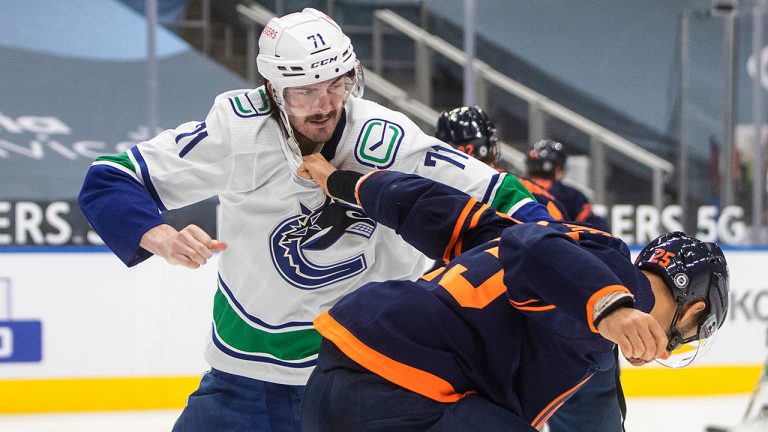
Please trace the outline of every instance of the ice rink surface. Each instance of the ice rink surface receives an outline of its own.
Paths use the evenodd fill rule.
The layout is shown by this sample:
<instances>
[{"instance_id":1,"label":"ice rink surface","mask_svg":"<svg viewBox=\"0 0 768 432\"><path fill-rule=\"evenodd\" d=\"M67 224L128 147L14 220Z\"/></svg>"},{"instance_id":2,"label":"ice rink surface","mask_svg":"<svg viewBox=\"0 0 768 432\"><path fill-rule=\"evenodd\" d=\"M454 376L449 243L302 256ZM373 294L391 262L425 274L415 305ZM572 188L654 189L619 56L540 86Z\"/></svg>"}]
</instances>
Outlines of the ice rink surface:
<instances>
[{"instance_id":1,"label":"ice rink surface","mask_svg":"<svg viewBox=\"0 0 768 432\"><path fill-rule=\"evenodd\" d=\"M746 408L749 394L735 396L684 398L634 398L627 401L629 411L626 427L627 432L704 432L706 427L711 425L730 426L738 424ZM5 432L169 432L179 411L175 410L136 411L77 414L0 415L0 431Z\"/></svg>"}]
</instances>

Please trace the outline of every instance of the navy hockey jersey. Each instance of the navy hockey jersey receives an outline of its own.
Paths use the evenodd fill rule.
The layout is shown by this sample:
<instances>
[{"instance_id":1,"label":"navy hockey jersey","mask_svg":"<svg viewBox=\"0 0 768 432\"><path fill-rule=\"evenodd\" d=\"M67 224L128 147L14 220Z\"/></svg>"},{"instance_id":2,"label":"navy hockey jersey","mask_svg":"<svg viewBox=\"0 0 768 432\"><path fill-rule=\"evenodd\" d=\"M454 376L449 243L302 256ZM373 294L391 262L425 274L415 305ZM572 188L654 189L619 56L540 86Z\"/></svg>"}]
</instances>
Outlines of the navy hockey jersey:
<instances>
[{"instance_id":1,"label":"navy hockey jersey","mask_svg":"<svg viewBox=\"0 0 768 432\"><path fill-rule=\"evenodd\" d=\"M393 229L432 259L442 259L448 264L414 281L371 282L346 297L315 320L316 329L358 365L398 385L437 401L449 403L476 392L517 414L539 429L561 404L597 370L604 370L613 364L612 343L598 334L592 323L592 307L602 296L619 291L633 294L636 308L648 313L654 304L649 282L632 264L624 242L596 229L573 224L549 222L523 224L484 205L454 189L420 177L392 172L375 172L358 181L357 200L371 218Z\"/></svg>"},{"instance_id":2,"label":"navy hockey jersey","mask_svg":"<svg viewBox=\"0 0 768 432\"><path fill-rule=\"evenodd\" d=\"M565 209L568 214L567 220L578 222L586 222L598 229L605 231L609 230L607 222L601 217L594 214L592 207L587 198L582 192L559 181L543 178L530 178L525 186L530 190L528 183L532 183L540 187L551 194Z\"/></svg>"}]
</instances>

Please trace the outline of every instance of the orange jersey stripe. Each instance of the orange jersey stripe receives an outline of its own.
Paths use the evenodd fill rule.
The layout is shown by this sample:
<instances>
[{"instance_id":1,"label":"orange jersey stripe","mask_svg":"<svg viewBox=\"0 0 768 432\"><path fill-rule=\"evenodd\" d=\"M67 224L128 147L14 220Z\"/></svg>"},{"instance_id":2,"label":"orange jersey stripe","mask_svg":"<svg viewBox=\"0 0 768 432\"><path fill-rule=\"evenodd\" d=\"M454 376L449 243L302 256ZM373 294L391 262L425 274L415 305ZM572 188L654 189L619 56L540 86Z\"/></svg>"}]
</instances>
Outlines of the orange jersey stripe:
<instances>
[{"instance_id":1,"label":"orange jersey stripe","mask_svg":"<svg viewBox=\"0 0 768 432\"><path fill-rule=\"evenodd\" d=\"M522 224L523 222L508 215L507 214L496 211L495 213L499 216L503 218L511 220L516 223L518 224Z\"/></svg>"},{"instance_id":2,"label":"orange jersey stripe","mask_svg":"<svg viewBox=\"0 0 768 432\"><path fill-rule=\"evenodd\" d=\"M509 303L517 309L519 310L535 312L541 312L556 309L556 306L552 305L534 306L527 306L525 305L534 302L539 302L539 300L531 299L533 300L529 300L522 302L516 302L512 300L509 300Z\"/></svg>"},{"instance_id":3,"label":"orange jersey stripe","mask_svg":"<svg viewBox=\"0 0 768 432\"><path fill-rule=\"evenodd\" d=\"M396 361L382 354L367 346L340 324L326 311L314 320L315 327L323 336L331 341L343 352L353 360L370 371L395 384L439 402L448 403L455 402L474 391L458 394L451 384L439 377L424 371Z\"/></svg>"},{"instance_id":4,"label":"orange jersey stripe","mask_svg":"<svg viewBox=\"0 0 768 432\"><path fill-rule=\"evenodd\" d=\"M564 217L562 213L558 207L557 207L553 201L549 201L546 205L547 210L550 215L551 216L556 220L564 220Z\"/></svg>"},{"instance_id":5,"label":"orange jersey stripe","mask_svg":"<svg viewBox=\"0 0 768 432\"><path fill-rule=\"evenodd\" d=\"M553 180L541 178L534 178L529 180L548 191L552 188L553 184Z\"/></svg>"},{"instance_id":6,"label":"orange jersey stripe","mask_svg":"<svg viewBox=\"0 0 768 432\"><path fill-rule=\"evenodd\" d=\"M516 301L510 299L509 302L514 306L523 306L527 305L531 303L540 302L541 300L536 299L532 299L520 302L516 302Z\"/></svg>"},{"instance_id":7,"label":"orange jersey stripe","mask_svg":"<svg viewBox=\"0 0 768 432\"><path fill-rule=\"evenodd\" d=\"M482 204L480 208L474 213L472 217L468 228L469 230L474 229L478 225L480 217L481 217L485 210L489 208L488 204ZM462 252L463 242L463 236L460 236L458 240L454 249L454 253L453 257L459 256Z\"/></svg>"},{"instance_id":8,"label":"orange jersey stripe","mask_svg":"<svg viewBox=\"0 0 768 432\"><path fill-rule=\"evenodd\" d=\"M610 285L600 289L591 296L588 300L586 306L586 316L587 320L590 330L594 333L600 333L594 325L592 319L594 308L595 303L605 296L614 292L625 292L631 295L633 294L625 287L621 285Z\"/></svg>"},{"instance_id":9,"label":"orange jersey stripe","mask_svg":"<svg viewBox=\"0 0 768 432\"><path fill-rule=\"evenodd\" d=\"M565 235L577 241L579 240L580 236L579 232L573 231L569 232L566 232Z\"/></svg>"},{"instance_id":10,"label":"orange jersey stripe","mask_svg":"<svg viewBox=\"0 0 768 432\"><path fill-rule=\"evenodd\" d=\"M541 411L533 421L531 425L539 431L543 426L564 402L567 397L577 390L589 380L594 375L590 375L575 386L562 394L556 398Z\"/></svg>"},{"instance_id":11,"label":"orange jersey stripe","mask_svg":"<svg viewBox=\"0 0 768 432\"><path fill-rule=\"evenodd\" d=\"M575 221L585 221L590 214L591 212L591 205L589 204L584 204L580 213L576 216Z\"/></svg>"},{"instance_id":12,"label":"orange jersey stripe","mask_svg":"<svg viewBox=\"0 0 768 432\"><path fill-rule=\"evenodd\" d=\"M553 305L547 305L549 306L533 307L516 307L518 310L534 312L542 312L544 311L556 309L557 308Z\"/></svg>"},{"instance_id":13,"label":"orange jersey stripe","mask_svg":"<svg viewBox=\"0 0 768 432\"><path fill-rule=\"evenodd\" d=\"M479 222L479 220L482 215L489 207L490 206L486 204L482 204L480 208L476 211L471 220L470 224L469 229L474 229L477 225Z\"/></svg>"},{"instance_id":14,"label":"orange jersey stripe","mask_svg":"<svg viewBox=\"0 0 768 432\"><path fill-rule=\"evenodd\" d=\"M520 182L530 193L543 195L551 200L555 200L555 197L546 189L542 187L538 184L533 182L530 180L522 178L517 178Z\"/></svg>"},{"instance_id":15,"label":"orange jersey stripe","mask_svg":"<svg viewBox=\"0 0 768 432\"><path fill-rule=\"evenodd\" d=\"M456 222L451 238L445 250L443 260L447 263L451 258L451 250L456 242L458 241L460 232L463 225L470 211L474 205L477 201L476 199L470 198L465 206Z\"/></svg>"},{"instance_id":16,"label":"orange jersey stripe","mask_svg":"<svg viewBox=\"0 0 768 432\"><path fill-rule=\"evenodd\" d=\"M604 231L599 230L595 228L588 226L581 225L569 223L563 223L563 225L569 228L574 231L581 232L587 232L593 234L597 234L606 236L610 237L614 237L613 235Z\"/></svg>"},{"instance_id":17,"label":"orange jersey stripe","mask_svg":"<svg viewBox=\"0 0 768 432\"><path fill-rule=\"evenodd\" d=\"M451 259L461 254L461 250L463 242L463 236L460 236L454 247L453 255L452 255Z\"/></svg>"}]
</instances>

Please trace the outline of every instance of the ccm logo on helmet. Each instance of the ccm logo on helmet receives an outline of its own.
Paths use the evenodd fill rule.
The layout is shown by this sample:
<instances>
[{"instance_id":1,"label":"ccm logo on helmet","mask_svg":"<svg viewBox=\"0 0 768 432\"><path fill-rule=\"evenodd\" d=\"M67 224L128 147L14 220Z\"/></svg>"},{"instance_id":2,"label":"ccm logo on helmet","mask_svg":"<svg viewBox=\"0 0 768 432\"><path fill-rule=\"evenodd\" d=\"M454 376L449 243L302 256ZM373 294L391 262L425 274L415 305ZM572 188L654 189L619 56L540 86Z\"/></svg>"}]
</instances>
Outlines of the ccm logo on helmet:
<instances>
[{"instance_id":1,"label":"ccm logo on helmet","mask_svg":"<svg viewBox=\"0 0 768 432\"><path fill-rule=\"evenodd\" d=\"M333 61L337 60L338 56L334 56L334 57L329 58L316 62L312 63L310 67L311 69L328 64Z\"/></svg>"},{"instance_id":2,"label":"ccm logo on helmet","mask_svg":"<svg viewBox=\"0 0 768 432\"><path fill-rule=\"evenodd\" d=\"M270 37L270 38L274 39L277 37L278 33L279 32L269 26L265 26L263 30L263 34L264 34Z\"/></svg>"}]
</instances>

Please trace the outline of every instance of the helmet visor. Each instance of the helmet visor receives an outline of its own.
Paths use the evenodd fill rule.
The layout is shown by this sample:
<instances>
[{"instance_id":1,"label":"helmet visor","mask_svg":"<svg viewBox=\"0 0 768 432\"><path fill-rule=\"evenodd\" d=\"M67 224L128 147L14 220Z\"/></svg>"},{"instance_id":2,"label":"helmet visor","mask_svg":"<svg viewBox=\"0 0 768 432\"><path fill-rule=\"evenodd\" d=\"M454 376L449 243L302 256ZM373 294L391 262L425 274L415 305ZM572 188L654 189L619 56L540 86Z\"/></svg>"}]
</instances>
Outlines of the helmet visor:
<instances>
[{"instance_id":1,"label":"helmet visor","mask_svg":"<svg viewBox=\"0 0 768 432\"><path fill-rule=\"evenodd\" d=\"M715 315L710 314L698 328L697 335L684 339L671 350L669 358L665 359L657 358L656 361L664 366L672 368L681 368L689 365L699 358L706 354L711 348L717 335L717 321Z\"/></svg>"},{"instance_id":2,"label":"helmet visor","mask_svg":"<svg viewBox=\"0 0 768 432\"><path fill-rule=\"evenodd\" d=\"M289 115L299 117L305 117L317 114L327 113L336 110L340 110L346 101L356 84L354 76L343 75L339 77L319 83L298 87L290 87L283 90L283 97L285 110Z\"/></svg>"}]
</instances>

